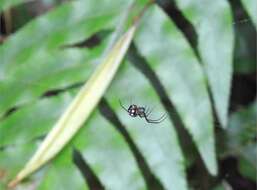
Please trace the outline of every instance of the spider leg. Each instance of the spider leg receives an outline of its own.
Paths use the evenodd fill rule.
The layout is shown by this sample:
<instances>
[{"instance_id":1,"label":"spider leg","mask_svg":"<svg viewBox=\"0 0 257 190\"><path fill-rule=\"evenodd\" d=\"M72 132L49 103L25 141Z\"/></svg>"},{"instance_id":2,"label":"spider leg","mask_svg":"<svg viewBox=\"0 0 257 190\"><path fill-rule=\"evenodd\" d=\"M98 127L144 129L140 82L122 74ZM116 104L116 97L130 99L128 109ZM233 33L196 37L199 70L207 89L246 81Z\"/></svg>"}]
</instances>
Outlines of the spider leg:
<instances>
[{"instance_id":1,"label":"spider leg","mask_svg":"<svg viewBox=\"0 0 257 190\"><path fill-rule=\"evenodd\" d=\"M152 109L148 109L145 114L145 117L148 117L152 112L154 108L150 108Z\"/></svg>"},{"instance_id":2,"label":"spider leg","mask_svg":"<svg viewBox=\"0 0 257 190\"><path fill-rule=\"evenodd\" d=\"M161 117L155 120L156 121L162 121L166 119L167 118L167 114L164 113ZM154 121L154 120L153 119L153 121Z\"/></svg>"},{"instance_id":3,"label":"spider leg","mask_svg":"<svg viewBox=\"0 0 257 190\"><path fill-rule=\"evenodd\" d=\"M149 119L146 115L145 120L149 123L156 123L156 124L161 122L165 120L167 116L166 114L163 114L160 118L156 119Z\"/></svg>"},{"instance_id":4,"label":"spider leg","mask_svg":"<svg viewBox=\"0 0 257 190\"><path fill-rule=\"evenodd\" d=\"M122 100L119 100L120 106L127 112L128 112L127 108L124 106L123 105L121 101Z\"/></svg>"},{"instance_id":5,"label":"spider leg","mask_svg":"<svg viewBox=\"0 0 257 190\"><path fill-rule=\"evenodd\" d=\"M144 112L143 112L138 115L142 118L144 118L148 116L152 111L152 109L150 109L147 107L142 107L144 108Z\"/></svg>"},{"instance_id":6,"label":"spider leg","mask_svg":"<svg viewBox=\"0 0 257 190\"><path fill-rule=\"evenodd\" d=\"M149 113L149 108L145 106L144 109L145 107L145 113L147 116L148 111Z\"/></svg>"},{"instance_id":7,"label":"spider leg","mask_svg":"<svg viewBox=\"0 0 257 190\"><path fill-rule=\"evenodd\" d=\"M149 123L157 124L161 122L162 121L154 121L150 120L146 117L145 116L145 120Z\"/></svg>"},{"instance_id":8,"label":"spider leg","mask_svg":"<svg viewBox=\"0 0 257 190\"><path fill-rule=\"evenodd\" d=\"M146 117L147 117L151 114L155 107L149 108L149 110L146 106L145 109L146 107L145 116Z\"/></svg>"}]
</instances>

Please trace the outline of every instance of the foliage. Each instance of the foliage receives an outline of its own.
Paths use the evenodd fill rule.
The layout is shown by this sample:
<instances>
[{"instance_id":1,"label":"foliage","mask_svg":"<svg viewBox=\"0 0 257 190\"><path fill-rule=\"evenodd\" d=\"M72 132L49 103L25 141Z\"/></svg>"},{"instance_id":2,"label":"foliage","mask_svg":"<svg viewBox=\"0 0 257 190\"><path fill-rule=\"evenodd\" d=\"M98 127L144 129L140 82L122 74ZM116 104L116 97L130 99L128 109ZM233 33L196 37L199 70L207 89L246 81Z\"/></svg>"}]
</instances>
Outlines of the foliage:
<instances>
[{"instance_id":1,"label":"foliage","mask_svg":"<svg viewBox=\"0 0 257 190\"><path fill-rule=\"evenodd\" d=\"M59 135L51 147L61 149L57 143L67 144L58 155L45 166L20 184L21 189L35 185L40 189L91 189L99 186L108 189L174 189L185 190L190 188L186 170L199 160L198 151L209 174L215 176L218 172L214 127L214 111L226 133L226 150L222 153L232 155L228 150L235 150L246 141L255 137L255 132L241 138L241 134L247 127L245 121L253 121L249 124L252 131L256 110L252 108L248 111L236 113L228 118L233 61L234 35L231 8L225 0L212 1L207 7L202 1L186 0L175 0L182 17L192 24L198 37L198 45L194 48L185 34L163 9L155 3L146 9L142 17L138 16L149 1L143 0L131 2L123 0L110 1L78 0L63 3L45 14L34 19L9 36L0 47L0 189L5 187L17 174L40 146L60 117L65 117L64 113L79 92L83 82L90 82L92 76L97 76L98 65L107 57L113 62L123 58L125 52L111 51L120 41L124 41L124 34L133 28L133 20L139 19L134 41L118 71L111 64L104 72L100 81L90 90L97 95L85 100L87 106L82 108L89 111L90 117L83 116L72 123L84 123L81 128L70 141L63 143L63 139L75 132L71 124L64 136ZM155 107L150 117L156 118L164 111L168 118L158 125L146 123L143 118L133 119L119 106L119 99L127 106L132 102L141 106ZM256 174L251 168L254 164L255 143L251 143L235 153L240 159L240 172L252 180ZM0 11L23 2L3 0L0 4ZM79 44L95 37L99 40L92 48L85 44L81 49ZM78 103L68 117L75 113L82 104ZM107 90L108 82L115 73L114 79ZM254 22L253 10L247 8ZM90 182L95 178L95 184ZM100 99L99 106L95 106ZM242 1L248 7L246 2Z\"/></svg>"},{"instance_id":2,"label":"foliage","mask_svg":"<svg viewBox=\"0 0 257 190\"><path fill-rule=\"evenodd\" d=\"M227 144L228 150L227 154L232 154L236 155L240 158L239 163L240 170L243 175L245 175L255 181L256 173L256 156L257 152L256 145L257 145L255 140L257 131L256 130L256 118L257 112L256 107L257 105L256 100L252 105L248 106L248 108L237 112L232 115L231 116L230 122L228 127L227 138L228 139Z\"/></svg>"}]
</instances>

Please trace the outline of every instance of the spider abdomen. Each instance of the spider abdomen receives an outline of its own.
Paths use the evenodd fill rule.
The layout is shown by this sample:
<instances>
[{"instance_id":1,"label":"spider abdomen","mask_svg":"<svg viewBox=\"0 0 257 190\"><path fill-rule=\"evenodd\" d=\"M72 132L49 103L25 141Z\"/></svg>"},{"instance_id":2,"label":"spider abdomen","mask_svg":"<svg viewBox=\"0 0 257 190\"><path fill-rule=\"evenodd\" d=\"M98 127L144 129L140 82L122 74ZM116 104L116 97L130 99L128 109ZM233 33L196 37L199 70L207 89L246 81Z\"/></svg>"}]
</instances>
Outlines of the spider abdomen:
<instances>
[{"instance_id":1,"label":"spider abdomen","mask_svg":"<svg viewBox=\"0 0 257 190\"><path fill-rule=\"evenodd\" d=\"M139 115L139 117L145 117L145 108L143 107L138 107L137 111L137 115Z\"/></svg>"}]
</instances>

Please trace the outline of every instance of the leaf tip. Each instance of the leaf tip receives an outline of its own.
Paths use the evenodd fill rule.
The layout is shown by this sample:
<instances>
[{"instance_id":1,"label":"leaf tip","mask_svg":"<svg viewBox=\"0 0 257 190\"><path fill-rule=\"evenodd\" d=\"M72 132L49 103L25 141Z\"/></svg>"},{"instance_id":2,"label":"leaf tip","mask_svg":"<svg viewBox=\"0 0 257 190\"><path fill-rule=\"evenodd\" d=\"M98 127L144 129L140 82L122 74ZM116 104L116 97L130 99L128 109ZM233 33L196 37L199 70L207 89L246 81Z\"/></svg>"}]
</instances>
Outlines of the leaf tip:
<instances>
[{"instance_id":1,"label":"leaf tip","mask_svg":"<svg viewBox=\"0 0 257 190\"><path fill-rule=\"evenodd\" d=\"M20 179L17 175L13 180L9 182L8 187L10 189L11 189L15 188L20 181Z\"/></svg>"},{"instance_id":2,"label":"leaf tip","mask_svg":"<svg viewBox=\"0 0 257 190\"><path fill-rule=\"evenodd\" d=\"M14 188L23 180L26 175L24 171L22 171L19 173L18 174L14 179L9 182L7 186L9 189L13 189Z\"/></svg>"},{"instance_id":3,"label":"leaf tip","mask_svg":"<svg viewBox=\"0 0 257 190\"><path fill-rule=\"evenodd\" d=\"M213 176L217 176L218 173L217 168L218 167L213 167L215 168L210 169L210 174Z\"/></svg>"}]
</instances>

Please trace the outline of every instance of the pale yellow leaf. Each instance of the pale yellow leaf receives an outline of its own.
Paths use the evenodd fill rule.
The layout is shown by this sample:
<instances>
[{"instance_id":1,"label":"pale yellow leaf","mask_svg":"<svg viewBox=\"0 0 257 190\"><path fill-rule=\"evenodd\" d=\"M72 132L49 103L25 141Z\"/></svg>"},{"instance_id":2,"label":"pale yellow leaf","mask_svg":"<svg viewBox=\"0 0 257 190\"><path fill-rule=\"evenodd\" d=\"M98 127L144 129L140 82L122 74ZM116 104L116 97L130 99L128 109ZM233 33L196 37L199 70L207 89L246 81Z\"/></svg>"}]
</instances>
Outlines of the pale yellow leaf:
<instances>
[{"instance_id":1,"label":"pale yellow leaf","mask_svg":"<svg viewBox=\"0 0 257 190\"><path fill-rule=\"evenodd\" d=\"M9 187L13 187L23 179L39 168L52 158L67 144L88 118L94 109L106 90L113 78L129 46L135 32L137 24L134 24L114 45L109 53L90 78L82 88L52 129L47 136L31 159L26 165L18 174L14 180L9 183Z\"/></svg>"}]
</instances>

